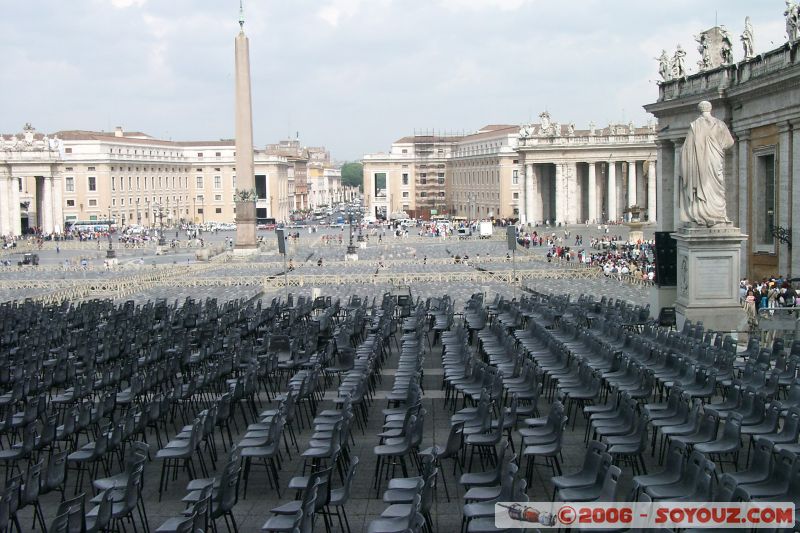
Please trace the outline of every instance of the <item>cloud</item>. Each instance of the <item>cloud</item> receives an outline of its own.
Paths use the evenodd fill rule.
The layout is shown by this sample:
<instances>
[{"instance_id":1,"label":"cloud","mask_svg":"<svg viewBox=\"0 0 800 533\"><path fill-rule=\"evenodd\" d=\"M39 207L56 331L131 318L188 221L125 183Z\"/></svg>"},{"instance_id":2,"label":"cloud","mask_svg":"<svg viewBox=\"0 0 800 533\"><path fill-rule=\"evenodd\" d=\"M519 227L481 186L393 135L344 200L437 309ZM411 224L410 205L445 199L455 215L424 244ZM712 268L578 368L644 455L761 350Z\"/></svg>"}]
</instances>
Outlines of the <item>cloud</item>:
<instances>
[{"instance_id":1,"label":"cloud","mask_svg":"<svg viewBox=\"0 0 800 533\"><path fill-rule=\"evenodd\" d=\"M439 0L439 4L452 11L478 11L489 10L514 11L532 3L533 0Z\"/></svg>"},{"instance_id":2,"label":"cloud","mask_svg":"<svg viewBox=\"0 0 800 533\"><path fill-rule=\"evenodd\" d=\"M121 9L126 9L132 7L141 7L145 4L147 0L111 0L111 4L114 8Z\"/></svg>"},{"instance_id":3,"label":"cloud","mask_svg":"<svg viewBox=\"0 0 800 533\"><path fill-rule=\"evenodd\" d=\"M348 19L353 17L359 12L364 0L333 0L328 4L317 11L317 16L333 27L338 27L340 23L343 19Z\"/></svg>"}]
</instances>

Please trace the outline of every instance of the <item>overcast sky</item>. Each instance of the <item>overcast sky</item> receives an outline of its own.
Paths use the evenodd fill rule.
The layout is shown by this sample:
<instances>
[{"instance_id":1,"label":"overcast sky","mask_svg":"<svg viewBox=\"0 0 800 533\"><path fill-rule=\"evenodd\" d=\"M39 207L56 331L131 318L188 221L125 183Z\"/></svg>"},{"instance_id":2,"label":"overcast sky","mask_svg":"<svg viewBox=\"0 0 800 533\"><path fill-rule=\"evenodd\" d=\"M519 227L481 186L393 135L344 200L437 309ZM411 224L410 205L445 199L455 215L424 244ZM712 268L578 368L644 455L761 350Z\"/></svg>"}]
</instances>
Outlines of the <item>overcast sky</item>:
<instances>
[{"instance_id":1,"label":"overcast sky","mask_svg":"<svg viewBox=\"0 0 800 533\"><path fill-rule=\"evenodd\" d=\"M743 57L739 39L746 14L753 20L756 53L767 51L784 43L783 0L561 0L245 0L246 32L250 38L255 142L258 146L297 134L305 145L326 145L337 160L359 159L365 153L388 150L392 141L417 130L472 131L491 123L521 124L548 110L554 121L585 127L590 121L603 126L612 121L646 123L649 118L641 106L656 99L657 57L663 47L671 54L679 42L687 52L687 67L694 73L699 54L692 36L716 24L725 25L735 39L735 59ZM238 30L238 0L0 0L0 132L19 132L27 121L43 132L64 129L110 130L118 126L176 140L232 138L234 132L233 89L234 38Z\"/></svg>"}]
</instances>

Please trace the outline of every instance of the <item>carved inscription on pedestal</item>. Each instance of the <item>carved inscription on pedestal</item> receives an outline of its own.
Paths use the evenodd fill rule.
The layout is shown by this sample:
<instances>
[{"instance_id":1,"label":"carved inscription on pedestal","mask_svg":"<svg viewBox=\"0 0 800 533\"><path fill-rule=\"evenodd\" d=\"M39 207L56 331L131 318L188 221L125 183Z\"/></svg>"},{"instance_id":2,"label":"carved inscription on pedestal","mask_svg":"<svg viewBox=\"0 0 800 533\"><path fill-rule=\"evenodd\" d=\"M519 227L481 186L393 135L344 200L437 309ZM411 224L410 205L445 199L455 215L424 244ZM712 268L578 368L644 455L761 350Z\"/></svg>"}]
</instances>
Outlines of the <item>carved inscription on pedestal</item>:
<instances>
[{"instance_id":1,"label":"carved inscription on pedestal","mask_svg":"<svg viewBox=\"0 0 800 533\"><path fill-rule=\"evenodd\" d=\"M695 262L694 277L692 285L694 290L695 297L700 298L721 299L732 298L730 278L733 271L732 257L696 257Z\"/></svg>"}]
</instances>

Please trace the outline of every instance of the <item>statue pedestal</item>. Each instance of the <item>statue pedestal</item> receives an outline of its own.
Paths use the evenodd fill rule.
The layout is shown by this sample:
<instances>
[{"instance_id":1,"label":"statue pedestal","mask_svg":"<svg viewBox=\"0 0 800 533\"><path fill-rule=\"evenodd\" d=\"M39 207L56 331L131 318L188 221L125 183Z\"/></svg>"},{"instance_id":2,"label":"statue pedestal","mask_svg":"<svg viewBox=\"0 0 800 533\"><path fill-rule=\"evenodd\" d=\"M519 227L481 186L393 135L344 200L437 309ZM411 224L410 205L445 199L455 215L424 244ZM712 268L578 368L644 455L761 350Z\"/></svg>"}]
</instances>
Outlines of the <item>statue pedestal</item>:
<instances>
[{"instance_id":1,"label":"statue pedestal","mask_svg":"<svg viewBox=\"0 0 800 533\"><path fill-rule=\"evenodd\" d=\"M644 234L643 229L645 226L649 226L649 222L644 222L636 220L637 221L633 221L622 223L629 228L628 242L632 243L636 243L640 241L644 241Z\"/></svg>"},{"instance_id":2,"label":"statue pedestal","mask_svg":"<svg viewBox=\"0 0 800 533\"><path fill-rule=\"evenodd\" d=\"M347 253L345 256L345 261L358 261L359 259L359 257L357 253Z\"/></svg>"},{"instance_id":3,"label":"statue pedestal","mask_svg":"<svg viewBox=\"0 0 800 533\"><path fill-rule=\"evenodd\" d=\"M675 305L679 330L685 320L702 321L706 329L722 331L747 330L747 321L745 313L739 302L740 262L741 244L748 237L742 234L738 228L731 226L716 226L711 228L701 227L680 227L673 235L677 243L677 292Z\"/></svg>"}]
</instances>

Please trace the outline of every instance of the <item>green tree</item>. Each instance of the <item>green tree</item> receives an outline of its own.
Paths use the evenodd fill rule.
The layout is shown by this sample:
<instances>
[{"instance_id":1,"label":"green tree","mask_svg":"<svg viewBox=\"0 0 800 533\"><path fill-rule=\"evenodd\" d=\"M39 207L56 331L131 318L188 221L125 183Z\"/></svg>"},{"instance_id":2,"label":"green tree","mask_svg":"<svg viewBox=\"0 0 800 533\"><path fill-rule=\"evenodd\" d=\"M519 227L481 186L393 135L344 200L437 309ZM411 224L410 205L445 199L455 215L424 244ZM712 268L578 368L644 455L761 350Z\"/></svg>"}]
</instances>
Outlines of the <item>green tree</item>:
<instances>
[{"instance_id":1,"label":"green tree","mask_svg":"<svg viewBox=\"0 0 800 533\"><path fill-rule=\"evenodd\" d=\"M348 162L343 165L341 170L342 184L348 186L356 186L363 190L363 165L359 162Z\"/></svg>"}]
</instances>

